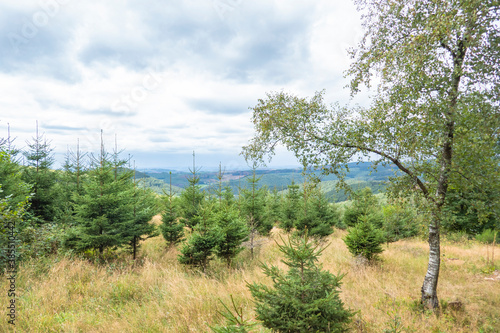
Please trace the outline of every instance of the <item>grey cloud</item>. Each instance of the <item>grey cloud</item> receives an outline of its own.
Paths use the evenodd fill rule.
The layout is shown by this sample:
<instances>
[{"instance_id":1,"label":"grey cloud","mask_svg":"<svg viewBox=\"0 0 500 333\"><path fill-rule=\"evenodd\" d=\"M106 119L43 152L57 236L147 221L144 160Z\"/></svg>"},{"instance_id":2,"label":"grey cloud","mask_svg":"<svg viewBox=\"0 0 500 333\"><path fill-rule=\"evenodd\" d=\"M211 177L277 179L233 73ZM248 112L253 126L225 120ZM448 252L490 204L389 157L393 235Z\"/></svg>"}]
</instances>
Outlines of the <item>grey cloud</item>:
<instances>
[{"instance_id":1,"label":"grey cloud","mask_svg":"<svg viewBox=\"0 0 500 333\"><path fill-rule=\"evenodd\" d=\"M163 143L172 142L172 141L169 137L160 135L156 135L158 136L151 136L149 137L149 141L157 143Z\"/></svg>"},{"instance_id":2,"label":"grey cloud","mask_svg":"<svg viewBox=\"0 0 500 333\"><path fill-rule=\"evenodd\" d=\"M103 63L113 65L119 64L138 71L143 70L151 66L153 55L160 53L159 50L149 45L141 45L127 44L126 42L117 44L99 41L90 43L87 47L83 49L78 56L78 60L89 66L93 65L95 63Z\"/></svg>"},{"instance_id":3,"label":"grey cloud","mask_svg":"<svg viewBox=\"0 0 500 333\"><path fill-rule=\"evenodd\" d=\"M111 23L118 29L119 33L99 29L100 25L92 26L91 38L79 51L76 60L88 66L104 63L113 66L119 64L139 71L156 63L169 64L181 62L189 66L240 82L257 81L271 83L283 83L301 75L309 58L307 38L313 18L314 6L305 12L296 11L295 15L283 16L273 5L262 2L242 2L234 12L235 19L231 21L222 19L211 5L197 6L191 2L166 3L154 0L132 2L116 8L116 14L110 17ZM7 71L19 70L46 75L71 82L79 80L81 75L70 59L69 48L79 27L85 26L87 20L93 13L88 6L82 6L81 16L77 17L61 14L55 16L31 38L16 51L5 34L0 39L0 70ZM0 14L0 28L4 31L21 34L24 21L29 21L33 12L14 12L5 8L4 15ZM140 25L128 24L127 15L131 15Z\"/></svg>"},{"instance_id":4,"label":"grey cloud","mask_svg":"<svg viewBox=\"0 0 500 333\"><path fill-rule=\"evenodd\" d=\"M248 106L244 102L223 100L216 99L200 98L193 98L186 101L188 106L194 109L212 114L236 115L243 113L248 112Z\"/></svg>"},{"instance_id":5,"label":"grey cloud","mask_svg":"<svg viewBox=\"0 0 500 333\"><path fill-rule=\"evenodd\" d=\"M47 98L38 93L34 93L34 99L37 103L42 109L59 108L67 110L77 110L77 107L75 106L59 102L59 101L52 100Z\"/></svg>"},{"instance_id":6,"label":"grey cloud","mask_svg":"<svg viewBox=\"0 0 500 333\"><path fill-rule=\"evenodd\" d=\"M32 75L43 75L69 82L80 80L79 72L70 63L66 55L69 41L72 35L72 29L71 24L60 16L50 17L38 8L23 12L0 6L0 31L4 32L0 36L0 71L8 73L19 72L26 72ZM42 25L36 25L33 17L44 17L48 20ZM46 16L36 16L38 14Z\"/></svg>"},{"instance_id":7,"label":"grey cloud","mask_svg":"<svg viewBox=\"0 0 500 333\"><path fill-rule=\"evenodd\" d=\"M225 134L242 134L249 131L247 130L249 129L236 128L229 127L225 128L218 128L217 131L218 133Z\"/></svg>"},{"instance_id":8,"label":"grey cloud","mask_svg":"<svg viewBox=\"0 0 500 333\"><path fill-rule=\"evenodd\" d=\"M104 116L115 117L119 118L133 116L138 114L138 112L136 111L114 111L107 109L96 109L94 110L84 110L80 111L80 113L90 115L99 115Z\"/></svg>"},{"instance_id":9,"label":"grey cloud","mask_svg":"<svg viewBox=\"0 0 500 333\"><path fill-rule=\"evenodd\" d=\"M120 35L107 36L105 31L102 40L92 41L80 52L79 59L88 65L94 62L114 62L138 70L143 69L157 62L172 64L177 61L188 58L191 53L203 52L206 48L207 40L221 39L224 34L219 24L213 25L213 21L200 19L199 12L190 8L186 8L184 2L178 2L174 5L155 0L131 3L128 8L124 8L123 11L134 13L134 17L144 25L140 27L128 25L127 21L118 16L120 21L114 23L120 30ZM213 28L222 31L221 35L213 32ZM206 35L206 30L210 31L210 36ZM142 39L137 40L137 36L141 35ZM136 36L135 40L128 36Z\"/></svg>"},{"instance_id":10,"label":"grey cloud","mask_svg":"<svg viewBox=\"0 0 500 333\"><path fill-rule=\"evenodd\" d=\"M179 124L175 125L169 124L160 128L156 127L152 128L149 128L145 129L145 132L153 134L157 134L161 135L167 133L172 130L184 129L188 127L189 127L189 125L184 123L185 124Z\"/></svg>"},{"instance_id":11,"label":"grey cloud","mask_svg":"<svg viewBox=\"0 0 500 333\"><path fill-rule=\"evenodd\" d=\"M133 32L126 29L124 23L118 22L124 26L122 35L98 41L92 41L81 51L79 59L85 63L113 61L137 69L141 69L156 61L168 63L182 62L193 68L210 71L220 76L242 82L248 82L254 80L279 83L284 82L297 74L301 67L296 64L308 62L308 43L303 42L307 37L312 18L308 13L297 12L295 17L280 18L280 13L262 4L244 9L236 31L231 30L218 16L215 10L211 8L212 12L202 13L198 8L188 8L185 3L177 3L173 6L150 0L138 7L133 7L135 13L145 24L141 32L149 44L145 45L140 41L127 40L127 34Z\"/></svg>"},{"instance_id":12,"label":"grey cloud","mask_svg":"<svg viewBox=\"0 0 500 333\"><path fill-rule=\"evenodd\" d=\"M77 131L86 130L86 128L82 127L78 127L59 125L47 125L45 124L41 126L44 129L50 130L67 131Z\"/></svg>"},{"instance_id":13,"label":"grey cloud","mask_svg":"<svg viewBox=\"0 0 500 333\"><path fill-rule=\"evenodd\" d=\"M36 96L35 100L40 106L43 109L60 108L72 112L76 112L80 114L95 116L96 115L101 116L105 116L121 118L133 116L138 114L138 111L128 108L131 110L120 110L114 111L110 109L105 108L95 109L83 109L75 105L65 104L67 103L61 103L57 101L47 99L44 97Z\"/></svg>"}]
</instances>

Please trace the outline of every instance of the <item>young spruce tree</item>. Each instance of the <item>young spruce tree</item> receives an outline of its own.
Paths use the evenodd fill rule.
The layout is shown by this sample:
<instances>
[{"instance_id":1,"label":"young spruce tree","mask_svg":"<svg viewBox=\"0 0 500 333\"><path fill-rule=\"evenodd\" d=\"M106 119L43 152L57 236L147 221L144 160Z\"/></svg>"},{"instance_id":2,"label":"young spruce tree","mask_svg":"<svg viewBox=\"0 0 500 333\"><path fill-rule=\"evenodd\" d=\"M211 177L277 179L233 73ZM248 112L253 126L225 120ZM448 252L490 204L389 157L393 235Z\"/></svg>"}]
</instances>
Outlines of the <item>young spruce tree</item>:
<instances>
[{"instance_id":1,"label":"young spruce tree","mask_svg":"<svg viewBox=\"0 0 500 333\"><path fill-rule=\"evenodd\" d=\"M241 217L238 210L233 204L234 201L232 192L229 186L223 187L223 179L224 173L221 164L219 164L219 171L217 176L218 182L215 190L216 202L214 202L212 206L211 217L219 228L221 235L220 241L216 247L216 252L218 257L226 261L229 268L233 259L243 250L242 243L248 239L249 231L245 219Z\"/></svg>"},{"instance_id":2,"label":"young spruce tree","mask_svg":"<svg viewBox=\"0 0 500 333\"><path fill-rule=\"evenodd\" d=\"M201 190L199 184L200 178L197 174L198 169L196 168L195 161L195 154L193 151L193 169L190 169L192 176L188 178L189 186L183 190L180 196L181 198L180 202L181 206L182 216L184 222L188 227L192 228L198 224L200 218L201 212L201 207L203 203L205 196Z\"/></svg>"},{"instance_id":3,"label":"young spruce tree","mask_svg":"<svg viewBox=\"0 0 500 333\"><path fill-rule=\"evenodd\" d=\"M56 214L58 201L58 193L53 189L56 182L56 173L51 170L54 160L50 143L43 134L40 134L38 130L38 121L36 127L36 133L31 142L27 142L28 149L23 153L27 161L27 165L23 170L23 180L32 186L32 191L31 202L28 210L37 218L39 223L52 222Z\"/></svg>"},{"instance_id":4,"label":"young spruce tree","mask_svg":"<svg viewBox=\"0 0 500 333\"><path fill-rule=\"evenodd\" d=\"M85 173L85 159L86 153L81 153L79 145L79 140L77 140L76 151L73 151L68 148L65 161L63 168L60 172L59 180L54 189L59 192L60 201L56 215L57 222L66 225L70 225L74 224L74 208L75 205L73 193L77 192L81 194L81 188L82 178Z\"/></svg>"},{"instance_id":5,"label":"young spruce tree","mask_svg":"<svg viewBox=\"0 0 500 333\"><path fill-rule=\"evenodd\" d=\"M326 199L318 188L309 184L304 184L302 211L299 215L299 217L295 224L296 232L300 235L307 231L310 236L317 237L325 237L333 233L333 227L337 221L335 213L328 203Z\"/></svg>"},{"instance_id":6,"label":"young spruce tree","mask_svg":"<svg viewBox=\"0 0 500 333\"><path fill-rule=\"evenodd\" d=\"M0 247L3 249L0 252L0 275L7 270L14 271L18 266L20 253L9 248L9 237L10 231L14 230L15 233L19 233L25 225L24 216L29 204L30 190L30 186L21 179L21 169L18 163L14 159L12 155L12 150L6 144L4 147L4 142L0 137ZM20 244L15 244L16 247Z\"/></svg>"},{"instance_id":7,"label":"young spruce tree","mask_svg":"<svg viewBox=\"0 0 500 333\"><path fill-rule=\"evenodd\" d=\"M217 247L220 243L222 239L222 234L220 228L211 215L212 213L212 206L211 208L207 202L200 207L200 214L198 217L198 223L193 228L193 232L180 249L181 255L177 256L180 263L194 267L199 267L204 273L211 259L212 260L216 252Z\"/></svg>"},{"instance_id":8,"label":"young spruce tree","mask_svg":"<svg viewBox=\"0 0 500 333\"><path fill-rule=\"evenodd\" d=\"M295 225L299 217L300 197L301 195L299 189L300 188L293 180L291 184L292 185L288 185L288 191L283 202L281 223L280 227L287 232L291 231Z\"/></svg>"},{"instance_id":9,"label":"young spruce tree","mask_svg":"<svg viewBox=\"0 0 500 333\"><path fill-rule=\"evenodd\" d=\"M86 178L82 185L82 190L81 194L77 192L74 199L75 203L76 226L66 239L65 245L79 252L83 252L87 250L97 250L101 257L105 249L123 246L129 241L129 237L124 237L133 219L133 210L132 199L134 195L134 187L131 180L132 174L128 172L116 172L116 165L104 148L101 131L101 147L100 154L96 157L92 156L90 169Z\"/></svg>"},{"instance_id":10,"label":"young spruce tree","mask_svg":"<svg viewBox=\"0 0 500 333\"><path fill-rule=\"evenodd\" d=\"M382 228L383 224L383 216L381 207L377 198L369 187L365 187L364 189L352 193L352 205L345 210L344 215L344 224L350 227L353 227L363 219L366 218L373 224L378 228Z\"/></svg>"},{"instance_id":11,"label":"young spruce tree","mask_svg":"<svg viewBox=\"0 0 500 333\"><path fill-rule=\"evenodd\" d=\"M178 221L179 216L178 207L175 201L175 198L172 192L172 188L171 171L170 174L170 182L169 180L170 187L169 194L166 195L166 202L165 209L161 217L163 222L160 226L160 230L169 247L170 246L173 246L179 243L183 239L184 235L184 225Z\"/></svg>"},{"instance_id":12,"label":"young spruce tree","mask_svg":"<svg viewBox=\"0 0 500 333\"><path fill-rule=\"evenodd\" d=\"M359 222L354 227L350 228L348 233L344 239L346 245L353 256L361 256L370 261L376 258L378 254L383 252L382 245L385 241L384 233L380 230L374 227L370 221L368 216L363 216Z\"/></svg>"},{"instance_id":13,"label":"young spruce tree","mask_svg":"<svg viewBox=\"0 0 500 333\"><path fill-rule=\"evenodd\" d=\"M260 178L256 177L256 166L254 163L252 177L247 179L249 187L241 190L240 213L246 219L249 231L251 256L254 257L254 249L255 245L254 241L257 234L268 235L273 226L269 221L264 218L266 189L264 188L259 188L258 185Z\"/></svg>"},{"instance_id":14,"label":"young spruce tree","mask_svg":"<svg viewBox=\"0 0 500 333\"><path fill-rule=\"evenodd\" d=\"M214 211L213 216L220 231L220 240L216 247L217 256L225 260L229 268L233 259L243 250L242 243L248 239L249 233L248 227L244 219L240 217L239 213L235 207L222 207L216 211Z\"/></svg>"},{"instance_id":15,"label":"young spruce tree","mask_svg":"<svg viewBox=\"0 0 500 333\"><path fill-rule=\"evenodd\" d=\"M307 232L303 237L294 236L290 238L282 245L277 245L286 258L282 260L290 269L286 273L274 266L262 265L265 275L273 279L273 287L268 287L267 285L254 283L248 285L256 305L257 320L262 321L263 325L275 332L299 333L306 332L345 332L353 314L351 310L345 309L342 301L339 296L340 281L344 275L335 276L328 271L322 270L322 266L316 262L324 249L308 240Z\"/></svg>"},{"instance_id":16,"label":"young spruce tree","mask_svg":"<svg viewBox=\"0 0 500 333\"><path fill-rule=\"evenodd\" d=\"M122 236L131 252L134 260L137 258L137 251L140 245L140 242L151 237L155 237L159 235L156 225L149 222L157 212L156 194L150 189L146 189L142 190L137 188L137 184L135 174L135 166L134 168L134 177L133 182L129 181L129 186L132 187L132 218L128 221L126 221L122 232ZM121 172L129 173L129 171L122 170ZM115 173L116 180L119 173Z\"/></svg>"},{"instance_id":17,"label":"young spruce tree","mask_svg":"<svg viewBox=\"0 0 500 333\"><path fill-rule=\"evenodd\" d=\"M266 207L264 215L267 224L273 226L278 224L281 218L281 212L282 198L280 194L274 186L274 189L266 194Z\"/></svg>"}]
</instances>

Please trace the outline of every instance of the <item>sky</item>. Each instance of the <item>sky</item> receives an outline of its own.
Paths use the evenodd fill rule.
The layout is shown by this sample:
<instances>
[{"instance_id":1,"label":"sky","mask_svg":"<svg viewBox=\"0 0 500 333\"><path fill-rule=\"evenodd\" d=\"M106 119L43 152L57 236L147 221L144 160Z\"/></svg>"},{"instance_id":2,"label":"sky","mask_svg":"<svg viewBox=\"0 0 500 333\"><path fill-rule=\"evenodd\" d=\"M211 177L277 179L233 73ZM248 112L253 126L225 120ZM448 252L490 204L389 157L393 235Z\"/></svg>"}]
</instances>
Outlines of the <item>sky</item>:
<instances>
[{"instance_id":1,"label":"sky","mask_svg":"<svg viewBox=\"0 0 500 333\"><path fill-rule=\"evenodd\" d=\"M125 155L131 154L138 168L188 168L192 163L192 151L196 152L198 166L212 168L220 164L227 169L240 169L249 167L239 153L254 135L250 109L269 92L283 91L306 97L324 89L326 103L363 104L367 97L360 96L351 101L344 72L351 62L346 49L356 46L362 36L360 17L352 1L260 0L187 0L181 1L135 0L82 1L72 0L1 0L0 7L0 136L6 138L8 125L17 148L24 148L34 135L37 120L40 132L49 140L59 164L68 149L75 150L78 139L82 151L95 152L99 150L101 128L107 150L112 150L116 140ZM268 166L281 167L297 165L296 158L281 148Z\"/></svg>"}]
</instances>

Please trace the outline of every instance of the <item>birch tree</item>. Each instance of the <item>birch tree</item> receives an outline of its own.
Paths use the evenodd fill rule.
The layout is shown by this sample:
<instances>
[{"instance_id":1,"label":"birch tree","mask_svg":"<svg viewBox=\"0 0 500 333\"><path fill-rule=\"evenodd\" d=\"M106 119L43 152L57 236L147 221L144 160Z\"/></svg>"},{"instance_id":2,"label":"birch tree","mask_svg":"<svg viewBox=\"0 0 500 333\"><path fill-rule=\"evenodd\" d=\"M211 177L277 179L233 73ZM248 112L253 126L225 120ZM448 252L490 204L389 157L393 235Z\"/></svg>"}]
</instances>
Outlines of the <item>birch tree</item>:
<instances>
[{"instance_id":1,"label":"birch tree","mask_svg":"<svg viewBox=\"0 0 500 333\"><path fill-rule=\"evenodd\" d=\"M354 61L346 73L351 76L350 87L353 96L364 86L376 85L370 108L351 108L324 104L322 91L308 100L284 92L270 93L253 108L253 121L257 134L243 150L246 159L263 161L265 156L272 156L275 146L280 143L293 152L303 164L322 168L324 173L336 173L341 179L348 170L347 163L355 159L371 159L375 164L392 164L398 168L401 175L393 179L391 192L398 195L417 192L423 199L432 217L429 222L429 263L421 290L422 303L433 310L439 307L437 292L440 264L440 224L451 181L467 183L469 188L480 188L482 184L499 183L498 164L488 164L499 136L500 62L500 6L498 0L419 0L399 1L377 0L357 0L357 4L362 13L364 35L358 46L349 51ZM474 158L467 158L467 152L474 152Z\"/></svg>"}]
</instances>

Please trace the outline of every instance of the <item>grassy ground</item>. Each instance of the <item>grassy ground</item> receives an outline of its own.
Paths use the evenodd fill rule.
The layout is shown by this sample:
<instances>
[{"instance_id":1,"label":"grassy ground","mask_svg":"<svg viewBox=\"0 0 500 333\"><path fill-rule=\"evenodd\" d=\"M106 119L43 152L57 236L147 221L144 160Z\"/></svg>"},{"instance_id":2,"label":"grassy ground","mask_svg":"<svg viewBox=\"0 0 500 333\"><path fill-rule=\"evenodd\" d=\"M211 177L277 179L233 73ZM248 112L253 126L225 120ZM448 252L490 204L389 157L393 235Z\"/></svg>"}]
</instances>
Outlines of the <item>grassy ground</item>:
<instances>
[{"instance_id":1,"label":"grassy ground","mask_svg":"<svg viewBox=\"0 0 500 333\"><path fill-rule=\"evenodd\" d=\"M157 237L143 242L140 260L134 265L125 254L105 265L92 263L87 260L61 257L29 262L21 266L16 283L18 295L16 329L20 332L210 332L209 326L223 321L216 309L222 309L219 299L229 305L231 294L249 319L253 316L253 304L246 283L256 281L268 281L257 264L262 261L283 267L279 260L281 256L274 241L268 238L260 239L261 247L252 261L247 250L242 253L229 271L222 262L214 261L206 275L187 270L177 262L177 249L166 250L163 238ZM339 272L347 273L343 280L341 296L347 306L358 311L352 324L353 332L439 332L500 332L500 281L486 263L487 247L476 243L457 244L444 242L442 249L443 258L438 293L444 311L438 316L428 312L422 312L418 304L420 289L426 269L428 250L426 242L419 240L407 240L389 244L377 265L363 266L350 256L341 238L346 233L338 230L327 240L330 244L320 259L325 268L335 274ZM8 303L8 281L0 279L0 303L4 309ZM14 331L3 314L0 323L0 332ZM256 332L267 330L259 328Z\"/></svg>"}]
</instances>

